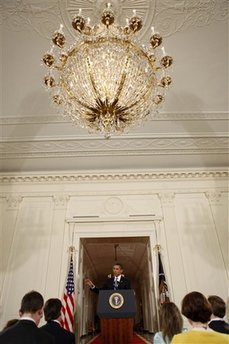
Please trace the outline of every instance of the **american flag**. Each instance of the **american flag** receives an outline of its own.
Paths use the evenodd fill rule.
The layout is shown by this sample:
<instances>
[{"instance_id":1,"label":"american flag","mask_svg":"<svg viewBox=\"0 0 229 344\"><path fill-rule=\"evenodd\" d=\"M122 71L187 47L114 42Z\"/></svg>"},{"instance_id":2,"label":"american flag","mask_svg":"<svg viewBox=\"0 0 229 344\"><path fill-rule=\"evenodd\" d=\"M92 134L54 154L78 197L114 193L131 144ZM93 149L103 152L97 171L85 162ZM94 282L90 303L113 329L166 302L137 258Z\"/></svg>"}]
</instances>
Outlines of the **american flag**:
<instances>
[{"instance_id":1,"label":"american flag","mask_svg":"<svg viewBox=\"0 0 229 344\"><path fill-rule=\"evenodd\" d=\"M67 281L64 293L62 304L61 317L62 315L62 326L67 330L73 332L74 316L74 308L75 304L74 291L75 293L74 286L74 277L73 264L73 260L72 253L71 253L69 269L68 275L67 277Z\"/></svg>"},{"instance_id":2,"label":"american flag","mask_svg":"<svg viewBox=\"0 0 229 344\"><path fill-rule=\"evenodd\" d=\"M170 302L168 287L166 280L164 271L161 259L161 256L159 250L158 251L158 256L159 274L159 302L161 305L167 302Z\"/></svg>"}]
</instances>

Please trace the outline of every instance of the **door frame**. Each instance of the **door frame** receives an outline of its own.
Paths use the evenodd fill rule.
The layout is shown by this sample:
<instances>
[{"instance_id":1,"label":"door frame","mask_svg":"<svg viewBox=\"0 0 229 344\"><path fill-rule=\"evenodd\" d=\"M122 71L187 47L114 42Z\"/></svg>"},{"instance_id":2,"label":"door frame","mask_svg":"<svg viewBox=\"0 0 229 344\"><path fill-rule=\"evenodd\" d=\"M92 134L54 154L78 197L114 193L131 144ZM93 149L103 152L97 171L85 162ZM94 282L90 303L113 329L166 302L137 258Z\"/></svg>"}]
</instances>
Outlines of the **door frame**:
<instances>
[{"instance_id":1,"label":"door frame","mask_svg":"<svg viewBox=\"0 0 229 344\"><path fill-rule=\"evenodd\" d=\"M148 237L149 239L148 254L151 259L149 270L151 276L154 293L152 292L151 299L152 297L151 304L157 305L158 291L157 257L155 248L157 244L158 231L160 230L160 224L164 218L157 216L142 215L144 216L131 216L125 219L115 218L103 218L95 216L76 216L66 219L66 222L70 233L68 233L72 238L72 243L75 249L75 260L76 264L75 273L75 288L76 310L76 317L75 317L78 339L84 334L85 329L82 321L84 314L84 301L83 303L84 295L82 268L83 266L83 247L80 239L93 238L104 238L127 237ZM158 309L156 306L156 317L158 323ZM125 225L125 232L123 232L123 225Z\"/></svg>"}]
</instances>

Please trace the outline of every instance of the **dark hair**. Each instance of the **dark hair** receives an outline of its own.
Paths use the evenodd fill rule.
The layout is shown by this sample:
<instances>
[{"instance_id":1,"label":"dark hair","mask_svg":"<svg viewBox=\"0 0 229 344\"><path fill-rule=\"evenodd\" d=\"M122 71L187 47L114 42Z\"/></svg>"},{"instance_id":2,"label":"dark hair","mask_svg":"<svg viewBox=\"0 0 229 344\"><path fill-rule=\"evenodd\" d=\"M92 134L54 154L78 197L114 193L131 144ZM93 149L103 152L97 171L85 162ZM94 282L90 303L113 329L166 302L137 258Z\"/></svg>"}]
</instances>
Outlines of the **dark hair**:
<instances>
[{"instance_id":1,"label":"dark hair","mask_svg":"<svg viewBox=\"0 0 229 344\"><path fill-rule=\"evenodd\" d=\"M212 295L208 297L208 301L210 302L212 309L212 314L216 316L222 318L225 316L226 310L226 304L223 299L218 296L214 295Z\"/></svg>"},{"instance_id":2,"label":"dark hair","mask_svg":"<svg viewBox=\"0 0 229 344\"><path fill-rule=\"evenodd\" d=\"M182 332L183 322L183 320L180 312L177 306L172 302L167 302L162 305L160 309L160 326L162 333L163 338L166 343L166 337L168 337L169 341L171 341L174 335Z\"/></svg>"},{"instance_id":3,"label":"dark hair","mask_svg":"<svg viewBox=\"0 0 229 344\"><path fill-rule=\"evenodd\" d=\"M5 330L14 325L18 322L18 319L14 318L16 319L12 319L7 322L3 329L4 330Z\"/></svg>"},{"instance_id":4,"label":"dark hair","mask_svg":"<svg viewBox=\"0 0 229 344\"><path fill-rule=\"evenodd\" d=\"M24 295L23 299L22 297L20 312L23 313L21 314L29 312L30 313L34 313L39 310L43 307L44 301L42 296L39 292L35 291L32 291Z\"/></svg>"},{"instance_id":5,"label":"dark hair","mask_svg":"<svg viewBox=\"0 0 229 344\"><path fill-rule=\"evenodd\" d=\"M119 266L122 271L123 269L123 265L121 263L117 262L116 264L115 262L113 266Z\"/></svg>"},{"instance_id":6,"label":"dark hair","mask_svg":"<svg viewBox=\"0 0 229 344\"><path fill-rule=\"evenodd\" d=\"M45 320L48 321L57 319L61 314L62 303L61 302L58 298L52 298L48 300L47 300L44 306L44 312Z\"/></svg>"},{"instance_id":7,"label":"dark hair","mask_svg":"<svg viewBox=\"0 0 229 344\"><path fill-rule=\"evenodd\" d=\"M212 313L211 305L210 304L204 295L199 292L195 291L193 291L186 295L183 300L181 310L182 310L182 314L189 319L195 322L199 322L204 323L208 322Z\"/></svg>"}]
</instances>

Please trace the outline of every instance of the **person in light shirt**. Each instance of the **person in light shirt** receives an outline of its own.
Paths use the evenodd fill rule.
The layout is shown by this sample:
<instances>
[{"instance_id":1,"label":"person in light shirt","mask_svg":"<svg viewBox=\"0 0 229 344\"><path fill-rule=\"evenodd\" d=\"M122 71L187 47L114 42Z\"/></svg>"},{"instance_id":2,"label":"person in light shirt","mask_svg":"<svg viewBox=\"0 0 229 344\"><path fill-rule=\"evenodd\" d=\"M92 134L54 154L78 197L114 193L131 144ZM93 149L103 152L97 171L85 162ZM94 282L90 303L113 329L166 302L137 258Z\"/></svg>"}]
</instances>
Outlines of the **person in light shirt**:
<instances>
[{"instance_id":1,"label":"person in light shirt","mask_svg":"<svg viewBox=\"0 0 229 344\"><path fill-rule=\"evenodd\" d=\"M130 281L127 277L123 275L123 268L121 264L120 263L116 263L113 267L113 276L109 276L102 288L97 288L94 284L90 279L85 279L85 285L90 287L91 291L96 292L94 293L99 293L99 290L114 290L131 289L131 285Z\"/></svg>"},{"instance_id":2,"label":"person in light shirt","mask_svg":"<svg viewBox=\"0 0 229 344\"><path fill-rule=\"evenodd\" d=\"M175 335L172 340L171 344L228 344L228 336L225 334L221 334L214 331L209 330L208 325L212 312L211 306L205 296L199 292L195 291L189 293L183 298L182 303L181 311L183 315L187 318L192 328L191 330Z\"/></svg>"}]
</instances>

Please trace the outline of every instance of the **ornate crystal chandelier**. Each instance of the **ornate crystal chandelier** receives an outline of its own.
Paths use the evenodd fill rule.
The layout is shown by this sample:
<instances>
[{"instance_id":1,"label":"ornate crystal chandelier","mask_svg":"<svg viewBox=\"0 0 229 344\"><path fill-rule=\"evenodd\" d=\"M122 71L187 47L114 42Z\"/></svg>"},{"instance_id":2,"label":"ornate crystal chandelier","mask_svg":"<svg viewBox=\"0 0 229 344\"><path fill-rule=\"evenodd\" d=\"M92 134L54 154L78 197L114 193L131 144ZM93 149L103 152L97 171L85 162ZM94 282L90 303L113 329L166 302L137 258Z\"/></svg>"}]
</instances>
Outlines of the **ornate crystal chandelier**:
<instances>
[{"instance_id":1,"label":"ornate crystal chandelier","mask_svg":"<svg viewBox=\"0 0 229 344\"><path fill-rule=\"evenodd\" d=\"M167 75L167 68L171 66L173 59L165 54L164 46L161 49L162 37L152 28L150 43L147 47L138 44L135 34L142 28L142 19L134 12L132 17L126 20L126 26L115 25L115 16L110 3L108 3L102 13L100 24L91 26L89 17L87 21L81 14L81 9L72 21L72 26L78 33L75 43L65 50L65 38L62 25L52 36L52 49L43 56L43 62L49 68L49 72L44 78L44 82L49 91L53 102L64 109L64 115L68 116L75 124L88 129L89 132L102 132L107 138L112 134L124 132L131 126L141 122L150 114L155 113L159 104L164 100L167 87L171 84L171 77Z\"/></svg>"}]
</instances>

